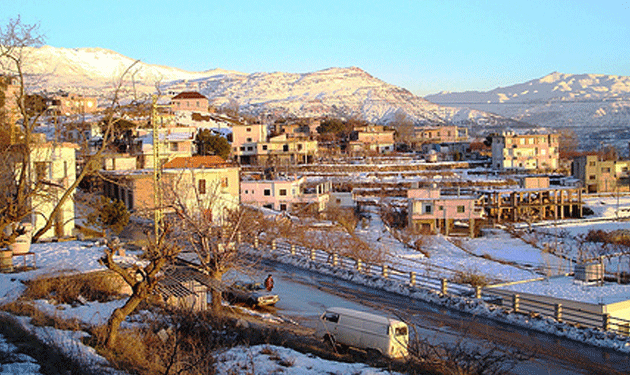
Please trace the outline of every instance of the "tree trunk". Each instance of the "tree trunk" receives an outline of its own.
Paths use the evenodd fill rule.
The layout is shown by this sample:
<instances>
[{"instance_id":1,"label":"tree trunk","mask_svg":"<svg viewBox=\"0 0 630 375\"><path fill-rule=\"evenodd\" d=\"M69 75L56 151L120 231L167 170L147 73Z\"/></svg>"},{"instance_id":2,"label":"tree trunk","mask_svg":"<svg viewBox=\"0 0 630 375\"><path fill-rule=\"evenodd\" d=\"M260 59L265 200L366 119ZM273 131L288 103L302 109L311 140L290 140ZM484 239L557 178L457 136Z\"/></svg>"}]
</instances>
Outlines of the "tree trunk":
<instances>
[{"instance_id":1,"label":"tree trunk","mask_svg":"<svg viewBox=\"0 0 630 375\"><path fill-rule=\"evenodd\" d=\"M213 313L213 314L218 315L220 314L222 307L222 300L221 291L215 288L211 288L211 309ZM213 277L216 282L215 286L216 285L220 285L221 281L221 276L216 276L216 275Z\"/></svg>"},{"instance_id":2,"label":"tree trunk","mask_svg":"<svg viewBox=\"0 0 630 375\"><path fill-rule=\"evenodd\" d=\"M107 323L108 333L106 341L106 346L111 349L115 347L117 340L119 326L125 319L129 315L134 311L137 307L147 296L147 289L146 285L140 285L137 289L122 307L114 310Z\"/></svg>"}]
</instances>

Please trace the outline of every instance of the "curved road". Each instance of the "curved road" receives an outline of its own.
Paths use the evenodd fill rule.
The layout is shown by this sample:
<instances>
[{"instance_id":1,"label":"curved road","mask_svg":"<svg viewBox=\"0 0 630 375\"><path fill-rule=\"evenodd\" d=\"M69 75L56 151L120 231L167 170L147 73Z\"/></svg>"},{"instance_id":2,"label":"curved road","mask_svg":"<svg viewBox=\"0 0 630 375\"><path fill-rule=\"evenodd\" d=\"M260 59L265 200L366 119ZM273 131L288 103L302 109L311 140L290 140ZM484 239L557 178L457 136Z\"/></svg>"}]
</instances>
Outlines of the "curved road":
<instances>
[{"instance_id":1,"label":"curved road","mask_svg":"<svg viewBox=\"0 0 630 375\"><path fill-rule=\"evenodd\" d=\"M276 281L274 291L280 295L280 300L276 306L277 314L307 327L314 328L319 315L328 307L339 306L400 317L410 324L415 325L418 337L432 343L456 343L463 339L464 345L504 348L511 350L519 350L533 355L532 359L519 363L512 373L518 374L630 374L630 356L612 350L599 348L551 335L544 334L457 312L406 297L370 288L283 264L268 262L264 264L263 273L272 273Z\"/></svg>"}]
</instances>

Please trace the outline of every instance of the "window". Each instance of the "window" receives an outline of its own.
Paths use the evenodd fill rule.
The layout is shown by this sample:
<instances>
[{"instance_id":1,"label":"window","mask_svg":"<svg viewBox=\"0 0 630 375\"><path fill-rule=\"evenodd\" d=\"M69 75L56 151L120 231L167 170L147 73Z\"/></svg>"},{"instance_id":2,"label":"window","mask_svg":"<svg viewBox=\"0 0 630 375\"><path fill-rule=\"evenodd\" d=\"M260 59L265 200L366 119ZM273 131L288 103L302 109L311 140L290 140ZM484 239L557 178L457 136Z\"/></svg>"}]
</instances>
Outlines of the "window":
<instances>
[{"instance_id":1,"label":"window","mask_svg":"<svg viewBox=\"0 0 630 375\"><path fill-rule=\"evenodd\" d=\"M406 326L402 326L400 327L396 327L394 331L396 337L397 336L407 336L408 332L408 331Z\"/></svg>"},{"instance_id":2,"label":"window","mask_svg":"<svg viewBox=\"0 0 630 375\"><path fill-rule=\"evenodd\" d=\"M590 167L595 167L596 163L595 161L590 161L589 164Z\"/></svg>"},{"instance_id":3,"label":"window","mask_svg":"<svg viewBox=\"0 0 630 375\"><path fill-rule=\"evenodd\" d=\"M49 168L48 163L44 162L36 162L34 163L35 167L36 180L38 181L45 180L49 179Z\"/></svg>"},{"instance_id":4,"label":"window","mask_svg":"<svg viewBox=\"0 0 630 375\"><path fill-rule=\"evenodd\" d=\"M460 213L464 213L465 211L465 207L464 205L461 205L457 206L457 212Z\"/></svg>"},{"instance_id":5,"label":"window","mask_svg":"<svg viewBox=\"0 0 630 375\"><path fill-rule=\"evenodd\" d=\"M271 196L271 190L269 189L264 189L264 196Z\"/></svg>"},{"instance_id":6,"label":"window","mask_svg":"<svg viewBox=\"0 0 630 375\"><path fill-rule=\"evenodd\" d=\"M610 173L610 168L606 167L605 167L601 169L601 172L604 173Z\"/></svg>"},{"instance_id":7,"label":"window","mask_svg":"<svg viewBox=\"0 0 630 375\"><path fill-rule=\"evenodd\" d=\"M282 211L286 211L287 207L287 205L285 204L280 204L280 210Z\"/></svg>"},{"instance_id":8,"label":"window","mask_svg":"<svg viewBox=\"0 0 630 375\"><path fill-rule=\"evenodd\" d=\"M247 149L247 151L253 151L253 146L248 146Z\"/></svg>"},{"instance_id":9,"label":"window","mask_svg":"<svg viewBox=\"0 0 630 375\"><path fill-rule=\"evenodd\" d=\"M247 128L246 129L247 132L251 132L251 127L249 127Z\"/></svg>"},{"instance_id":10,"label":"window","mask_svg":"<svg viewBox=\"0 0 630 375\"><path fill-rule=\"evenodd\" d=\"M228 177L222 177L221 180L221 185L223 188L227 188L229 186L229 182Z\"/></svg>"},{"instance_id":11,"label":"window","mask_svg":"<svg viewBox=\"0 0 630 375\"><path fill-rule=\"evenodd\" d=\"M430 204L425 204L423 207L423 213L427 214L431 214L432 212L432 205Z\"/></svg>"},{"instance_id":12,"label":"window","mask_svg":"<svg viewBox=\"0 0 630 375\"><path fill-rule=\"evenodd\" d=\"M282 196L286 196L287 194L287 190L285 189L280 189L279 191L279 195Z\"/></svg>"},{"instance_id":13,"label":"window","mask_svg":"<svg viewBox=\"0 0 630 375\"><path fill-rule=\"evenodd\" d=\"M283 144L283 151L285 152L289 151L289 147L286 143L284 146Z\"/></svg>"},{"instance_id":14,"label":"window","mask_svg":"<svg viewBox=\"0 0 630 375\"><path fill-rule=\"evenodd\" d=\"M328 321L334 323L338 323L339 319L339 315L335 313L327 312L321 317L321 321L322 320Z\"/></svg>"},{"instance_id":15,"label":"window","mask_svg":"<svg viewBox=\"0 0 630 375\"><path fill-rule=\"evenodd\" d=\"M596 178L596 176L594 175L590 175L589 178L589 180L595 180Z\"/></svg>"},{"instance_id":16,"label":"window","mask_svg":"<svg viewBox=\"0 0 630 375\"><path fill-rule=\"evenodd\" d=\"M245 140L248 142L252 142L252 138L250 137L249 137Z\"/></svg>"},{"instance_id":17,"label":"window","mask_svg":"<svg viewBox=\"0 0 630 375\"><path fill-rule=\"evenodd\" d=\"M266 145L262 145L262 150L266 151L268 148L268 146Z\"/></svg>"},{"instance_id":18,"label":"window","mask_svg":"<svg viewBox=\"0 0 630 375\"><path fill-rule=\"evenodd\" d=\"M206 194L206 180L204 179L200 179L198 182L198 193L201 194Z\"/></svg>"},{"instance_id":19,"label":"window","mask_svg":"<svg viewBox=\"0 0 630 375\"><path fill-rule=\"evenodd\" d=\"M439 211L443 211L444 209L444 208L441 204L438 208Z\"/></svg>"},{"instance_id":20,"label":"window","mask_svg":"<svg viewBox=\"0 0 630 375\"><path fill-rule=\"evenodd\" d=\"M243 146L241 146L240 149L240 151L245 151L245 147Z\"/></svg>"}]
</instances>

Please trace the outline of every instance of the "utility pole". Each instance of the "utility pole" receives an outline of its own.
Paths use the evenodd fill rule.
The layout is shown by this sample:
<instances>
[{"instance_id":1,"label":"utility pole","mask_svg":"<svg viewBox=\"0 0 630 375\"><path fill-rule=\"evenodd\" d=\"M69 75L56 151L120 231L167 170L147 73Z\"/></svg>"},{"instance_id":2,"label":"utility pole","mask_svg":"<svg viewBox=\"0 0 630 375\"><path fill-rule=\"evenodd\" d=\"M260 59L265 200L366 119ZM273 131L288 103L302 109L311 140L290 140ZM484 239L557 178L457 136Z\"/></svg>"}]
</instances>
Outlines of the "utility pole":
<instances>
[{"instance_id":1,"label":"utility pole","mask_svg":"<svg viewBox=\"0 0 630 375\"><path fill-rule=\"evenodd\" d=\"M158 98L157 95L152 95L151 120L153 135L153 173L154 195L154 230L155 240L157 242L162 231L162 220L163 216L162 205L162 187L161 189L162 175L161 164L159 159L160 153L160 146L158 118L161 120L161 116L158 116L157 102Z\"/></svg>"}]
</instances>

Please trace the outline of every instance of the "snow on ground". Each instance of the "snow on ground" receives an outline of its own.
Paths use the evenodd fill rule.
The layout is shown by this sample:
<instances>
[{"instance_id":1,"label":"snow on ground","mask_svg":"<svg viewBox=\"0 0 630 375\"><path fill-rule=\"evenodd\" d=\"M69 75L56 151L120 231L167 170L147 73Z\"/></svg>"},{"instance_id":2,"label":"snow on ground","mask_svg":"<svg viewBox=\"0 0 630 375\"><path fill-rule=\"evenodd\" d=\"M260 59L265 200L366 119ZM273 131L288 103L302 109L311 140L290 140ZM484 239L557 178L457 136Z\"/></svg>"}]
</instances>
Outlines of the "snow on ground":
<instances>
[{"instance_id":1,"label":"snow on ground","mask_svg":"<svg viewBox=\"0 0 630 375\"><path fill-rule=\"evenodd\" d=\"M357 233L373 244L378 244L387 250L392 265L403 270L411 270L434 277L449 270L466 270L487 274L503 281L526 280L540 276L532 271L535 266L553 263L536 248L503 232L491 232L478 239L460 238L456 245L443 236L434 236L425 245L432 256L428 258L396 241L377 215L373 214L368 226L358 228ZM314 265L305 266L306 261L291 261L298 266L307 267L365 284L476 314L593 344L630 352L630 341L602 332L582 330L555 322L550 318L534 319L505 312L480 301L473 301L462 298L444 298L435 293L417 290L404 290L388 281ZM267 373L279 370L289 374L334 374L339 373L380 374L385 372L359 364L345 364L327 361L280 347L257 346L248 348L239 347L220 353L218 373ZM105 269L97 261L103 254L104 244L85 241L71 241L55 243L33 244L32 251L37 255L37 269L23 272L0 274L0 304L16 300L24 289L22 281L45 275L73 272L87 272ZM630 296L630 287L621 285L600 287L592 284L575 282L568 278L551 278L543 281L519 284L513 287L525 293L529 287L532 292L549 293L566 298L581 296L585 299L599 303ZM90 324L101 324L122 301L103 303L89 303L79 306L53 305L46 301L37 301L38 308L62 317L75 318ZM80 342L81 333L72 333L55 330L49 327L33 327L26 318L20 318L22 323L46 342L52 342L80 355L95 364L102 364L104 360ZM0 336L0 352L9 353L15 360L0 367L0 374L39 374L39 367L32 359L15 353L15 349ZM557 222L536 230L552 231L561 228L572 233L584 233L591 229L630 229L630 222L581 223L561 224ZM616 197L589 199L589 205L599 218L614 218L618 210ZM619 199L621 209L630 208L630 198ZM136 260L132 255L118 260L130 263ZM516 265L498 263L490 259L499 259Z\"/></svg>"},{"instance_id":2,"label":"snow on ground","mask_svg":"<svg viewBox=\"0 0 630 375\"><path fill-rule=\"evenodd\" d=\"M262 347L237 347L221 353L217 370L217 374L267 374L281 368L285 374L342 374L349 373L363 375L390 373L362 364L348 364L329 361L282 347ZM73 273L97 271L105 268L98 263L99 258L103 256L104 247L103 243L84 241L71 241L67 242L33 244L31 249L37 256L37 269L13 273L0 273L0 304L16 300L24 290L22 282L44 275L56 275L60 273ZM37 327L31 324L29 318L19 317L18 322L25 328L38 336L40 340L59 347L67 354L83 360L86 364L102 373L116 374L117 372L107 367L106 360L95 352L92 348L84 345L80 340L87 333L57 330L51 327ZM89 324L103 324L115 308L120 307L125 301L121 300L104 303L92 302L77 306L63 305L53 305L48 300L35 301L35 305L44 312L57 316L70 319L74 318ZM33 358L16 352L17 347L7 342L0 334L0 355L7 359L5 363L0 364L0 374L40 374L40 367ZM259 313L259 318L280 324L283 319L267 314ZM132 255L124 257L116 257L116 260L132 263L136 258ZM274 355L264 354L271 351Z\"/></svg>"},{"instance_id":3,"label":"snow on ground","mask_svg":"<svg viewBox=\"0 0 630 375\"><path fill-rule=\"evenodd\" d=\"M362 375L399 374L397 373L373 368L361 363L343 363L326 360L310 355L304 355L283 347L264 345L256 345L258 346L233 348L217 355L217 374L257 374L318 375L351 374Z\"/></svg>"}]
</instances>

